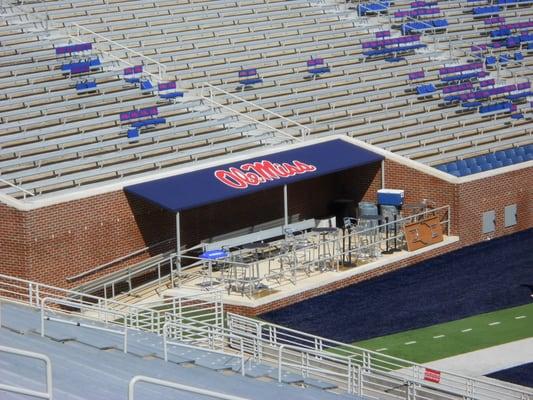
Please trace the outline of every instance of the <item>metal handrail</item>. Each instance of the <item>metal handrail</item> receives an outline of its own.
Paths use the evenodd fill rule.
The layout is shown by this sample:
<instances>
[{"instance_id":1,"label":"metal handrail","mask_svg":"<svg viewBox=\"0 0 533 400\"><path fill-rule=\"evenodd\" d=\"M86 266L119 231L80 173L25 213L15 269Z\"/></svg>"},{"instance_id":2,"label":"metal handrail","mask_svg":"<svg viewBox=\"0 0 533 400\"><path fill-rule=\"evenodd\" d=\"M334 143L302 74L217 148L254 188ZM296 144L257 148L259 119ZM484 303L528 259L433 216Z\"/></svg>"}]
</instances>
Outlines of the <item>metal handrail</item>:
<instances>
[{"instance_id":1,"label":"metal handrail","mask_svg":"<svg viewBox=\"0 0 533 400\"><path fill-rule=\"evenodd\" d=\"M128 400L134 400L135 392L135 385L140 382L143 382L166 387L178 390L210 397L218 399L227 400L252 400L249 399L208 390L164 380L149 377L140 375L138 375L132 378L128 386Z\"/></svg>"},{"instance_id":2,"label":"metal handrail","mask_svg":"<svg viewBox=\"0 0 533 400\"><path fill-rule=\"evenodd\" d=\"M102 310L102 308L88 305L81 303L82 302L71 301L50 297L45 297L41 302L41 311L40 316L41 324L40 333L41 337L45 337L45 320L55 321L60 323L69 324L92 329L102 331L109 332L123 336L123 352L127 354L128 336L128 327L127 323L128 319L128 314L109 309ZM123 331L85 324L79 323L57 318L46 317L45 312L46 302L72 307L88 309L92 311L97 311L113 314L122 318Z\"/></svg>"},{"instance_id":3,"label":"metal handrail","mask_svg":"<svg viewBox=\"0 0 533 400\"><path fill-rule=\"evenodd\" d=\"M187 329L195 331L199 333L203 333L207 334L210 341L214 341L214 335L213 330L217 330L216 335L232 340L237 340L240 344L240 359L241 375L245 377L245 366L244 343L244 339L243 337L223 332L223 328L215 327L217 326L207 325L207 328L200 328L202 327L188 325ZM198 346L189 346L180 342L175 342L169 341L170 332L169 331L171 327L180 329L183 325L168 320L163 326L163 344L164 360L168 362L168 345L178 345L184 347L189 347L198 348ZM225 352L220 352L210 348L204 350L211 352L226 354ZM181 318L181 320L190 320L187 318ZM191 319L196 323L197 321Z\"/></svg>"},{"instance_id":4,"label":"metal handrail","mask_svg":"<svg viewBox=\"0 0 533 400\"><path fill-rule=\"evenodd\" d=\"M423 384L434 389L462 395L468 395L470 389L483 390L489 393L483 398L500 400L507 398L526 400L533 399L533 392L522 391L497 383L489 382L440 369L442 376L442 383L435 385L424 380L424 374L425 366L395 357L333 340L299 331L263 321L256 320L232 313L227 313L229 331L236 334L254 335L268 341L273 346L282 346L287 347L306 348L326 354L330 357L335 354L341 358L361 359L369 370L408 380L419 384ZM387 369L382 366L389 365Z\"/></svg>"},{"instance_id":5,"label":"metal handrail","mask_svg":"<svg viewBox=\"0 0 533 400\"><path fill-rule=\"evenodd\" d=\"M255 118L242 113L241 112L221 103L220 103L209 97L204 96L203 94L199 94L199 97L213 104L217 107L219 107L229 111L254 123L265 127L278 133L284 136L289 138L291 141L296 140L300 141L302 140L290 134L272 126L256 119Z\"/></svg>"},{"instance_id":6,"label":"metal handrail","mask_svg":"<svg viewBox=\"0 0 533 400\"><path fill-rule=\"evenodd\" d=\"M9 347L4 346L0 346L0 352L3 352L18 355L43 361L45 364L46 372L46 392L41 392L10 385L0 383L0 391L5 391L49 400L53 400L52 379L52 370L51 361L49 357L43 354Z\"/></svg>"},{"instance_id":7,"label":"metal handrail","mask_svg":"<svg viewBox=\"0 0 533 400\"><path fill-rule=\"evenodd\" d=\"M273 115L277 118L284 120L293 125L300 127L302 139L296 139L299 140L303 140L310 135L311 130L310 128L295 121L256 104L236 95L218 87L213 85L208 82L202 82L201 89L203 93L204 86L209 88L210 97L212 98L213 96L212 90L215 90L233 98L239 101L261 110L269 114Z\"/></svg>"},{"instance_id":8,"label":"metal handrail","mask_svg":"<svg viewBox=\"0 0 533 400\"><path fill-rule=\"evenodd\" d=\"M74 27L78 29L77 36L80 36L80 30L87 32L111 44L136 55L137 56L157 65L158 69L158 79L163 80L166 74L166 66L158 61L154 59L132 49L118 43L104 36L78 24L74 22L66 23L64 27ZM150 75L156 77L155 75L150 73L151 72L145 71Z\"/></svg>"},{"instance_id":9,"label":"metal handrail","mask_svg":"<svg viewBox=\"0 0 533 400\"><path fill-rule=\"evenodd\" d=\"M145 247L128 254L115 259L83 272L79 274L67 277L65 279L70 282L81 278L99 271L108 267L116 263L124 260L139 254L159 245L172 241L175 241L175 238L170 238L159 242Z\"/></svg>"},{"instance_id":10,"label":"metal handrail","mask_svg":"<svg viewBox=\"0 0 533 400\"><path fill-rule=\"evenodd\" d=\"M19 186L1 178L0 177L0 182L4 183L23 192L23 198L25 199L27 194L32 195L30 196L34 196L36 195L32 192L25 189L20 186Z\"/></svg>"}]
</instances>

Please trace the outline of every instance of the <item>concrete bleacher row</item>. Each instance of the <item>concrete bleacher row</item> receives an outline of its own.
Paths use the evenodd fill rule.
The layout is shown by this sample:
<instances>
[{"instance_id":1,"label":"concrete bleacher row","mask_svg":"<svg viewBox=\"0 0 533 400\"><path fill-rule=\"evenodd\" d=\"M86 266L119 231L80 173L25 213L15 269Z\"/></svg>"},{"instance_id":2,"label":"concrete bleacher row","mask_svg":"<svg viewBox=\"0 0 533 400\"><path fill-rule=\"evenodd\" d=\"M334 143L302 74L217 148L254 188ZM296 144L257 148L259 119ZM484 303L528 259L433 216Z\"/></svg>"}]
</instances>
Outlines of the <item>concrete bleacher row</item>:
<instances>
[{"instance_id":1,"label":"concrete bleacher row","mask_svg":"<svg viewBox=\"0 0 533 400\"><path fill-rule=\"evenodd\" d=\"M26 306L2 303L2 320L0 324L0 345L46 354L51 360L53 378L52 382L54 399L60 400L81 399L127 399L127 387L130 380L138 374L199 387L235 396L252 399L270 399L274 396L284 399L341 399L345 398L364 400L359 396L334 393L335 386L284 371L281 384L277 382L277 369L272 366L259 364L251 361L247 363L245 376L241 376L239 359L231 354L214 353L207 350L185 346L171 346L168 351L168 362L164 361L162 338L152 333L129 330L127 352L123 353L123 342L121 337L112 331L95 330L89 326L111 329L102 323L71 317L63 320L87 325L78 326L52 321L45 321L45 337L40 336L40 312ZM0 383L40 391L45 389L44 368L38 361L23 357L2 353L0 360ZM209 398L150 385L139 385L135 398L140 399L192 399ZM21 395L0 391L0 397L5 400L20 399Z\"/></svg>"},{"instance_id":2,"label":"concrete bleacher row","mask_svg":"<svg viewBox=\"0 0 533 400\"><path fill-rule=\"evenodd\" d=\"M121 76L122 68L114 61L104 61L102 70L83 75L83 79L90 78L98 89L94 92L81 95L75 90L77 80L59 69L73 57L56 57L51 44L40 47L38 62L35 55L29 58L21 57L20 62L0 58L0 85L3 89L0 103L2 130L0 137L0 166L3 179L36 194L65 189L100 181L116 179L128 175L137 174L266 145L282 143L287 137L279 139L273 131L215 107L207 106L202 99L186 93L184 100L177 102L164 100L151 93L142 93L136 85L125 82ZM145 130L137 140L131 140L124 134L129 123L121 122L118 117L121 112L142 108L151 105L157 105L165 125ZM2 192L18 197L22 195L20 188L1 182ZM9 50L7 44L2 50Z\"/></svg>"},{"instance_id":3,"label":"concrete bleacher row","mask_svg":"<svg viewBox=\"0 0 533 400\"><path fill-rule=\"evenodd\" d=\"M177 81L180 88L192 90L208 82L288 118L309 126L314 137L340 133L349 135L431 165L454 159L533 141L530 125L532 111L525 98L517 103L516 114L524 115L522 119L510 119L509 113L484 115L474 110L463 110L459 104L444 104L442 92L422 96L414 90L416 85L433 85L440 90L444 86L436 72L441 68L477 59L456 52L491 39L485 35L495 28L472 14L470 3L454 1L437 2L440 14L449 23L445 31L422 33L422 42L431 47L409 51L387 60L388 55L366 58L362 43L375 40L375 31L386 28L383 24L388 18L393 38L399 38L399 24L393 17L395 12L409 9L410 2L402 0L390 5L387 16L359 18L347 3L317 3L300 0L292 1L251 0L240 2L190 1L180 3L127 0L113 2L105 9L95 3L73 0L33 2L8 10L7 23L0 27L6 38L0 51L0 88L5 88L0 108L7 135L1 135L0 165L10 166L5 175L14 183L39 194L96 181L84 178L93 168L103 169L95 175L122 177L118 170L102 168L108 160L113 163L112 151L127 160L124 171L135 173L134 150L119 145L118 128L111 118L128 105L142 105L158 99L154 96L143 95L132 85L124 85L117 73L117 65L104 58L104 70L92 74L98 85L98 94L79 95L58 69L63 61L53 55L53 47L68 41L63 31L54 32L54 40L45 40L25 29L32 24L23 18L23 13L47 13L56 27L77 23L123 45L139 51L165 65L168 79ZM500 84L510 83L508 79L519 77L521 82L532 75L533 56L525 51L523 60L488 72ZM278 142L272 132L260 131L256 125L249 136L244 131L235 137L236 149L246 149ZM216 99L257 119L281 128L282 122L220 93ZM520 22L533 15L531 8L504 5L501 13L507 24ZM173 159L169 151L174 142L167 137L169 147L142 132L138 145L145 142L147 154L159 145L165 161ZM255 67L263 82L252 87L239 86L238 71L251 66ZM127 52L82 31L79 38L124 59ZM329 71L310 78L306 61L313 57L323 58ZM183 131L176 121L168 130L158 127L154 132L170 136ZM84 152L81 146L107 142L102 157L89 148ZM42 158L32 153L39 142L58 157L47 155ZM64 167L77 169L74 157L80 149L78 171L70 179L60 169ZM425 76L413 83L407 76L417 70L425 70ZM44 165L43 175L32 176L30 168ZM58 177L66 184L51 188L47 182ZM216 149L222 152L234 150L224 142ZM146 170L160 168L157 157ZM73 136L87 141L70 145ZM222 141L227 126L217 128ZM16 195L16 189L3 186L5 192ZM494 55L503 54L507 49L493 49ZM61 137L70 137L67 145L61 145ZM453 41L454 50L447 50L446 45ZM194 131L187 129L185 135L194 136ZM169 110L166 121L173 121Z\"/></svg>"}]
</instances>

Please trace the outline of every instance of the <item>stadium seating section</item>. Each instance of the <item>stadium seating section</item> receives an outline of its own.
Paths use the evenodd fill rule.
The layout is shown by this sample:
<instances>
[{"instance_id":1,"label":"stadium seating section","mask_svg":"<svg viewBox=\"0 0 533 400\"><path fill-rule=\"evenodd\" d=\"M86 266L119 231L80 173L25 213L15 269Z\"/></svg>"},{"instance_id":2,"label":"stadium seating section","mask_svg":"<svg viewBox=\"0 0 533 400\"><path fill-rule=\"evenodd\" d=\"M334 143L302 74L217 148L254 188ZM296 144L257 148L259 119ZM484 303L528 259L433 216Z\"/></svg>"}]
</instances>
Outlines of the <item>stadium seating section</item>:
<instances>
[{"instance_id":1,"label":"stadium seating section","mask_svg":"<svg viewBox=\"0 0 533 400\"><path fill-rule=\"evenodd\" d=\"M118 0L104 8L100 4L78 0L53 0L45 2L27 2L2 8L0 63L0 110L2 129L0 136L0 192L20 198L27 193L44 196L117 181L130 176L147 175L159 170L292 141L273 128L282 129L288 124L265 109L309 127L312 137L345 134L432 166L533 143L530 81L533 57L532 8L530 2L504 0L493 6L489 1L379 1L363 3L264 0L159 2L134 0ZM156 106L160 113L150 121L120 121L119 114ZM208 102L200 88L207 82L221 89ZM228 110L226 106L268 125L263 125ZM158 77L156 61L165 67L164 76ZM38 17L47 13L51 23L44 24ZM236 95L262 108L234 99ZM77 34L72 24L84 26ZM513 90L501 92L499 88L514 86ZM460 96L449 101L448 96Z\"/></svg>"},{"instance_id":2,"label":"stadium seating section","mask_svg":"<svg viewBox=\"0 0 533 400\"><path fill-rule=\"evenodd\" d=\"M470 158L463 159L458 161L439 165L435 167L440 170L456 176L464 176L493 169L499 167L511 165L522 162L533 160L533 145L523 146L524 147L513 148Z\"/></svg>"}]
</instances>

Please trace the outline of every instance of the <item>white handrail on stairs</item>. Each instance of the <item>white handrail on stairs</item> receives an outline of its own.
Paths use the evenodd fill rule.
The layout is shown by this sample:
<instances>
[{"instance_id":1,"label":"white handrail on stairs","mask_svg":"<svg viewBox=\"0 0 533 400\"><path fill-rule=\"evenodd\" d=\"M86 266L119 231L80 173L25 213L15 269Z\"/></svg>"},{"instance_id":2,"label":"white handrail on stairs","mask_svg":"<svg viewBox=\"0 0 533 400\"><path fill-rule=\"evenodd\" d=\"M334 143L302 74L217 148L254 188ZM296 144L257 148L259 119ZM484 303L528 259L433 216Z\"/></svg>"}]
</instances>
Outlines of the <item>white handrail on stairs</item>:
<instances>
[{"instance_id":1,"label":"white handrail on stairs","mask_svg":"<svg viewBox=\"0 0 533 400\"><path fill-rule=\"evenodd\" d=\"M203 82L200 87L203 95L204 88L207 88L209 93L209 97L212 101L215 96L212 91L216 91L222 93L225 95L237 100L240 102L247 104L266 113L284 121L286 121L287 125L286 127L287 129L289 124L294 125L300 128L301 139L294 138L298 140L303 140L310 135L311 130L310 128L284 116L278 113L272 111L247 100L241 97L227 91L221 88L215 86L207 82Z\"/></svg>"},{"instance_id":2,"label":"white handrail on stairs","mask_svg":"<svg viewBox=\"0 0 533 400\"><path fill-rule=\"evenodd\" d=\"M178 390L210 397L217 399L228 400L251 400L249 399L240 397L212 391L191 386L180 384L173 382L149 377L140 375L137 375L131 379L128 388L128 400L134 400L135 392L135 385L140 382L143 382L175 389Z\"/></svg>"},{"instance_id":3,"label":"white handrail on stairs","mask_svg":"<svg viewBox=\"0 0 533 400\"><path fill-rule=\"evenodd\" d=\"M40 323L41 323L40 332L41 337L45 337L45 320L54 321L66 324L74 325L91 329L113 333L123 336L123 352L127 354L128 338L128 316L126 313L120 312L110 309L104 309L98 306L87 305L77 301L69 301L51 297L47 297L41 300ZM69 320L46 316L46 303L52 303L65 306L77 308L83 308L90 311L94 311L107 313L121 317L122 331L83 323L70 321Z\"/></svg>"},{"instance_id":4,"label":"white handrail on stairs","mask_svg":"<svg viewBox=\"0 0 533 400\"><path fill-rule=\"evenodd\" d=\"M64 25L67 27L71 27L75 28L75 32L76 34L75 38L79 41L81 41L80 36L82 31L86 32L101 39L106 42L118 47L126 51L126 54L131 53L153 64L157 65L158 70L158 74L157 76L145 70L145 72L159 80L164 80L166 75L166 66L162 64L158 61L139 52L123 45L85 27L81 26L76 23L72 22ZM112 55L110 52L104 51L106 53L117 59L130 65L132 64Z\"/></svg>"},{"instance_id":5,"label":"white handrail on stairs","mask_svg":"<svg viewBox=\"0 0 533 400\"><path fill-rule=\"evenodd\" d=\"M51 400L53 399L52 382L52 367L50 358L43 354L28 351L4 346L0 346L0 352L8 353L43 361L46 367L46 391L41 392L34 390L0 383L0 391L5 391L18 394L35 397L43 399Z\"/></svg>"}]
</instances>

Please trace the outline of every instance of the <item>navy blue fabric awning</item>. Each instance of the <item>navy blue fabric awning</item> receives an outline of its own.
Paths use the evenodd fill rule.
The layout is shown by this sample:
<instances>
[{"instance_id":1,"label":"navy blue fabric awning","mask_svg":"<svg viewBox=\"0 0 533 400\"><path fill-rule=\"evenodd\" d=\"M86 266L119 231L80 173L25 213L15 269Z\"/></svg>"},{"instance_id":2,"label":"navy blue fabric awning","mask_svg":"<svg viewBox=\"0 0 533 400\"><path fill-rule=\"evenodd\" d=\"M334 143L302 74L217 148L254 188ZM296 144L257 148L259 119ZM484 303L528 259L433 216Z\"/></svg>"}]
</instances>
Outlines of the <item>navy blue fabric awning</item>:
<instances>
[{"instance_id":1,"label":"navy blue fabric awning","mask_svg":"<svg viewBox=\"0 0 533 400\"><path fill-rule=\"evenodd\" d=\"M125 191L173 212L189 209L245 195L259 191L321 176L382 160L383 156L349 143L340 139L319 143L232 163L182 174L125 187Z\"/></svg>"}]
</instances>

